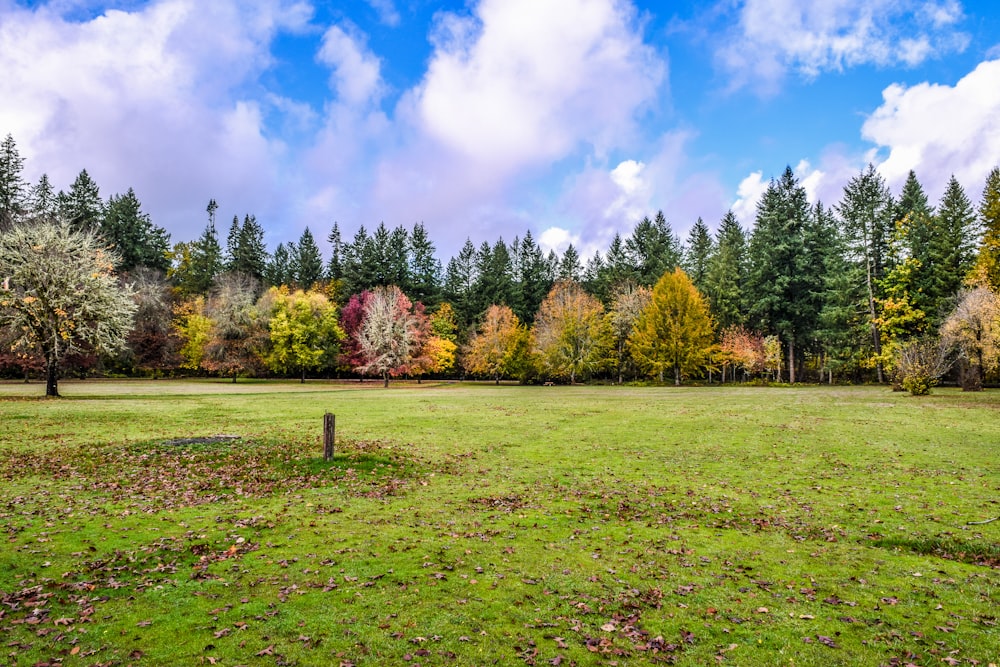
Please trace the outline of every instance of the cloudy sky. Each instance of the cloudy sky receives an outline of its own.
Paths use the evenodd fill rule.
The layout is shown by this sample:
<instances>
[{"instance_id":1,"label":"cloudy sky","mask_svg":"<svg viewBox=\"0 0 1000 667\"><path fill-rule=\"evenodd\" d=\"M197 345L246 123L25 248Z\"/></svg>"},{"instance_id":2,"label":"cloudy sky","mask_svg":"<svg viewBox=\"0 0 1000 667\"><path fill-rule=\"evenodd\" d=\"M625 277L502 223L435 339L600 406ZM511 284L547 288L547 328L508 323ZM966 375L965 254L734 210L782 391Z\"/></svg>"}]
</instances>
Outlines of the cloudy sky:
<instances>
[{"instance_id":1,"label":"cloudy sky","mask_svg":"<svg viewBox=\"0 0 1000 667\"><path fill-rule=\"evenodd\" d=\"M445 261L469 236L475 243L531 233L560 252L570 241L588 255L659 209L682 237L700 215L713 228L730 207L749 228L757 198L768 182L790 164L814 198L835 204L846 181L872 161L896 191L912 168L935 200L953 172L976 200L1000 150L1000 4L993 0L498 0L190 0L48 1L0 0L0 135L13 134L32 182L45 171L57 188L66 188L85 167L106 196L134 187L146 211L178 241L194 239L205 226L208 199L218 200L222 236L232 216L253 212L266 229L268 244L297 239L306 225L322 240L337 220L346 239L364 226L425 224Z\"/></svg>"}]
</instances>

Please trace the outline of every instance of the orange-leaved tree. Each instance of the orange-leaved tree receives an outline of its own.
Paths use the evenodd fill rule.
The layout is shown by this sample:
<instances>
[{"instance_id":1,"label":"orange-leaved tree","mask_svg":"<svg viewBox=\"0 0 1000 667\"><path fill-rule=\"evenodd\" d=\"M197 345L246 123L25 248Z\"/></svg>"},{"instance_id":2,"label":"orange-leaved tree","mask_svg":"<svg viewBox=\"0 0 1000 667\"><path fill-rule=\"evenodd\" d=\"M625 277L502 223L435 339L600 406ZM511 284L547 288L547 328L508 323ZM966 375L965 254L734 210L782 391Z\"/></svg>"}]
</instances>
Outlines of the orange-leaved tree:
<instances>
[{"instance_id":1,"label":"orange-leaved tree","mask_svg":"<svg viewBox=\"0 0 1000 667\"><path fill-rule=\"evenodd\" d=\"M491 305L487 310L480 326L464 350L463 359L463 367L472 374L490 377L497 383L504 377L516 374L523 368L527 356L528 340L527 332L509 306Z\"/></svg>"}]
</instances>

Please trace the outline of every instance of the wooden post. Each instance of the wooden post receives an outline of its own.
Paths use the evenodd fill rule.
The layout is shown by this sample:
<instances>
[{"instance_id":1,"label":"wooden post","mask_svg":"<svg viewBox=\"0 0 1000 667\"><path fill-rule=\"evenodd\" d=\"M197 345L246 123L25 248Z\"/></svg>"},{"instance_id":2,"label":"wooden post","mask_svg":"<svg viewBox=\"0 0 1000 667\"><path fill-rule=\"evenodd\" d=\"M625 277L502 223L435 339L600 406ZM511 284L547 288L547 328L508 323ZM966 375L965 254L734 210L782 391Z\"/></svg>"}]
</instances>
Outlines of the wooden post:
<instances>
[{"instance_id":1,"label":"wooden post","mask_svg":"<svg viewBox=\"0 0 1000 667\"><path fill-rule=\"evenodd\" d=\"M335 427L335 415L331 413L325 413L323 426L324 440L324 460L329 462L332 458L334 453Z\"/></svg>"}]
</instances>

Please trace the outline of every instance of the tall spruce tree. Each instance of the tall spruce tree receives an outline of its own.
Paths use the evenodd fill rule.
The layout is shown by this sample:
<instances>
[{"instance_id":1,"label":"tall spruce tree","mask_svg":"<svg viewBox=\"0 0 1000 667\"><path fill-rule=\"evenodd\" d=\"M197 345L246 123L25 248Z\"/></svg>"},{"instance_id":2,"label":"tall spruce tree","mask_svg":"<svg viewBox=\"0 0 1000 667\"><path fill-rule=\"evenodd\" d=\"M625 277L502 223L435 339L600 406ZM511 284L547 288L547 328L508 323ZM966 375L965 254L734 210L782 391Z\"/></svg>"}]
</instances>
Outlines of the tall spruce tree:
<instances>
[{"instance_id":1,"label":"tall spruce tree","mask_svg":"<svg viewBox=\"0 0 1000 667\"><path fill-rule=\"evenodd\" d=\"M460 331L466 331L476 320L479 314L473 292L477 278L476 269L476 249L468 237L459 253L450 259L446 267L443 292L446 300L452 304Z\"/></svg>"},{"instance_id":2,"label":"tall spruce tree","mask_svg":"<svg viewBox=\"0 0 1000 667\"><path fill-rule=\"evenodd\" d=\"M435 255L435 248L427 232L423 223L416 223L409 237L409 290L408 294L414 301L423 303L427 308L434 308L440 303L441 295L441 264Z\"/></svg>"},{"instance_id":3,"label":"tall spruce tree","mask_svg":"<svg viewBox=\"0 0 1000 667\"><path fill-rule=\"evenodd\" d=\"M714 250L712 238L708 227L700 216L691 229L686 243L683 250L682 267L695 287L703 294L707 292L709 262Z\"/></svg>"},{"instance_id":4,"label":"tall spruce tree","mask_svg":"<svg viewBox=\"0 0 1000 667\"><path fill-rule=\"evenodd\" d=\"M529 229L520 241L517 250L517 284L519 292L517 306L514 311L520 321L529 326L533 323L536 313L552 286L553 278L548 269L548 265L541 249L534 240Z\"/></svg>"},{"instance_id":5,"label":"tall spruce tree","mask_svg":"<svg viewBox=\"0 0 1000 667\"><path fill-rule=\"evenodd\" d=\"M264 243L264 231L253 214L246 214L237 234L236 245L233 251L232 262L228 270L249 276L259 283L263 281L268 258L266 247Z\"/></svg>"},{"instance_id":6,"label":"tall spruce tree","mask_svg":"<svg viewBox=\"0 0 1000 667\"><path fill-rule=\"evenodd\" d=\"M78 175L70 187L68 192L60 192L57 196L59 212L62 217L68 221L74 230L95 231L99 229L104 213L104 203L101 198L98 187L85 168Z\"/></svg>"},{"instance_id":7,"label":"tall spruce tree","mask_svg":"<svg viewBox=\"0 0 1000 667\"><path fill-rule=\"evenodd\" d=\"M101 236L118 250L119 262L116 266L117 271L126 273L143 266L164 272L169 268L169 234L162 228L153 224L149 215L141 211L141 204L132 188L123 195L115 195L110 197L105 207L105 211L99 226Z\"/></svg>"},{"instance_id":8,"label":"tall spruce tree","mask_svg":"<svg viewBox=\"0 0 1000 667\"><path fill-rule=\"evenodd\" d=\"M626 243L628 251L635 263L638 282L643 285L650 286L656 283L662 275L680 265L681 255L680 242L669 226L662 211L659 211L652 222L647 216L637 224Z\"/></svg>"},{"instance_id":9,"label":"tall spruce tree","mask_svg":"<svg viewBox=\"0 0 1000 667\"><path fill-rule=\"evenodd\" d=\"M201 235L194 243L190 244L190 262L184 290L192 294L207 294L211 288L216 278L223 271L223 258L215 223L218 206L215 200L211 199L206 209L209 219Z\"/></svg>"},{"instance_id":10,"label":"tall spruce tree","mask_svg":"<svg viewBox=\"0 0 1000 667\"><path fill-rule=\"evenodd\" d=\"M893 228L893 219L896 209L890 192L883 179L876 171L873 165L869 164L866 170L851 179L845 187L843 197L836 209L843 223L843 237L851 266L864 286L862 301L869 327L869 337L876 362L878 381L883 382L883 366L881 360L881 335L878 328L879 315L878 304L883 296L880 285L886 274L890 238ZM912 201L918 201L920 195L911 187Z\"/></svg>"},{"instance_id":11,"label":"tall spruce tree","mask_svg":"<svg viewBox=\"0 0 1000 667\"><path fill-rule=\"evenodd\" d=\"M30 190L28 209L31 216L38 218L54 219L58 214L58 201L57 194L53 187L47 174L42 173L38 181Z\"/></svg>"},{"instance_id":12,"label":"tall spruce tree","mask_svg":"<svg viewBox=\"0 0 1000 667\"><path fill-rule=\"evenodd\" d=\"M942 322L952 308L952 301L961 288L975 261L974 251L977 240L976 215L971 202L956 178L951 176L934 217L934 231L928 247L929 252L926 261L930 268L927 277L928 304L925 310L935 327Z\"/></svg>"},{"instance_id":13,"label":"tall spruce tree","mask_svg":"<svg viewBox=\"0 0 1000 667\"><path fill-rule=\"evenodd\" d=\"M558 279L564 281L568 281L579 282L582 276L583 267L581 266L579 254L573 244L569 244L564 252L559 264Z\"/></svg>"},{"instance_id":14,"label":"tall spruce tree","mask_svg":"<svg viewBox=\"0 0 1000 667\"><path fill-rule=\"evenodd\" d=\"M338 223L334 222L330 233L327 238L331 246L331 254L330 259L327 265L326 276L330 281L341 281L343 277L343 243Z\"/></svg>"},{"instance_id":15,"label":"tall spruce tree","mask_svg":"<svg viewBox=\"0 0 1000 667\"><path fill-rule=\"evenodd\" d=\"M304 290L308 290L323 279L323 261L319 249L311 232L307 226L304 230L298 242L295 246L296 255L295 260L295 268L296 272L293 278L295 283Z\"/></svg>"},{"instance_id":16,"label":"tall spruce tree","mask_svg":"<svg viewBox=\"0 0 1000 667\"><path fill-rule=\"evenodd\" d=\"M10 226L27 209L27 186L23 178L23 170L25 159L20 156L16 143L12 135L8 134L0 145L0 232Z\"/></svg>"},{"instance_id":17,"label":"tall spruce tree","mask_svg":"<svg viewBox=\"0 0 1000 667\"><path fill-rule=\"evenodd\" d=\"M733 326L746 324L746 310L744 292L748 269L747 257L748 247L747 235L732 211L728 211L723 218L717 233L714 251L709 260L706 281L706 292L717 324L721 331Z\"/></svg>"},{"instance_id":18,"label":"tall spruce tree","mask_svg":"<svg viewBox=\"0 0 1000 667\"><path fill-rule=\"evenodd\" d=\"M794 383L797 362L796 351L809 338L816 313L813 286L808 265L811 258L806 244L807 227L811 213L805 190L794 175L791 168L787 167L780 180L771 182L758 204L756 226L751 237L749 252L751 268L747 286L751 304L750 313L753 324L762 330L778 335L788 353L789 382Z\"/></svg>"}]
</instances>

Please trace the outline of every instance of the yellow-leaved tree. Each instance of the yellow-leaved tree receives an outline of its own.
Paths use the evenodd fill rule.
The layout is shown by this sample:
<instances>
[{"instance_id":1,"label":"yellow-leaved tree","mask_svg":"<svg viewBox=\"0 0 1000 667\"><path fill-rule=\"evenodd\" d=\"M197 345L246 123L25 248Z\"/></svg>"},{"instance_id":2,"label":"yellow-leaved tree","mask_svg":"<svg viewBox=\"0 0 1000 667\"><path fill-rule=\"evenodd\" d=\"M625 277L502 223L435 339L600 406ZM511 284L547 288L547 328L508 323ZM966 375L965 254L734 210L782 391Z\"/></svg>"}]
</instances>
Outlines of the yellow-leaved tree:
<instances>
[{"instance_id":1,"label":"yellow-leaved tree","mask_svg":"<svg viewBox=\"0 0 1000 667\"><path fill-rule=\"evenodd\" d=\"M542 373L550 377L568 379L571 384L578 378L597 370L606 363L611 344L611 330L604 316L604 309L599 301L585 292L577 283L570 281L560 281L554 286L541 304L532 330L533 346Z\"/></svg>"},{"instance_id":2,"label":"yellow-leaved tree","mask_svg":"<svg viewBox=\"0 0 1000 667\"><path fill-rule=\"evenodd\" d=\"M490 377L498 384L503 377L514 375L522 370L526 359L528 343L528 333L508 306L491 305L486 311L482 323L464 350L463 359L463 367L472 374Z\"/></svg>"},{"instance_id":3,"label":"yellow-leaved tree","mask_svg":"<svg viewBox=\"0 0 1000 667\"><path fill-rule=\"evenodd\" d=\"M662 382L668 370L672 371L675 385L680 385L682 378L708 366L713 350L713 325L706 300L679 267L672 272L665 273L652 289L650 301L641 313L636 323L630 342L633 356L649 375L656 377Z\"/></svg>"}]
</instances>

